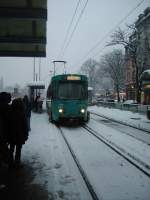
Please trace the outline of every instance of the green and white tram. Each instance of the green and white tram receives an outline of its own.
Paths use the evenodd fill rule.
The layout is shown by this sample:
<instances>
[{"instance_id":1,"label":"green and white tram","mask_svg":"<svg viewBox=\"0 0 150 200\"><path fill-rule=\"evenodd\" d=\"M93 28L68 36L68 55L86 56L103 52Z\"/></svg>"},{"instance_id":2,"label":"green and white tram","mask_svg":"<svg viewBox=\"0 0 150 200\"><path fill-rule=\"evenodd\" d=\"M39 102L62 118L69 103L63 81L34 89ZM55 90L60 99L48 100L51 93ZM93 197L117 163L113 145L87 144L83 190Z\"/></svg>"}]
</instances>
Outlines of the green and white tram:
<instances>
[{"instance_id":1,"label":"green and white tram","mask_svg":"<svg viewBox=\"0 0 150 200\"><path fill-rule=\"evenodd\" d=\"M68 120L77 120L81 122L87 122L89 119L89 112L87 111L88 101L88 80L86 76L85 75L73 74L65 74L61 75L57 75L52 77L51 82L47 90L47 111L49 115L51 121L56 122L67 119Z\"/></svg>"}]
</instances>

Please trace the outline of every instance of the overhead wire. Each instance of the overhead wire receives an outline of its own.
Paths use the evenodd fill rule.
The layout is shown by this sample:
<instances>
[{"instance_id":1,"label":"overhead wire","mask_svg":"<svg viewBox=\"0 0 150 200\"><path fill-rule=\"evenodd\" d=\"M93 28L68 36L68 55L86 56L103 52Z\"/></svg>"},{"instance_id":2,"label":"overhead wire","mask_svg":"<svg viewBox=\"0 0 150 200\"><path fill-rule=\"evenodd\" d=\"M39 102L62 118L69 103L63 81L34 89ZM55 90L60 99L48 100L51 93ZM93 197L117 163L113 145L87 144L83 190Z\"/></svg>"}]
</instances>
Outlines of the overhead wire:
<instances>
[{"instance_id":1,"label":"overhead wire","mask_svg":"<svg viewBox=\"0 0 150 200\"><path fill-rule=\"evenodd\" d=\"M106 32L105 36L101 39L99 40L101 41L99 41L85 54L82 59L81 58L79 62L82 62L80 61L86 58L86 57L92 53L95 49L99 47L100 43L101 45L103 41L104 43L104 41L112 32L116 30L117 27L119 27L119 25L123 23L140 5L141 7L141 4L146 0L143 0L139 2L136 6L136 8L135 6L132 10L131 9L127 15L124 15L126 16L122 18L107 34ZM103 47L102 49L103 51L105 47ZM95 56L97 54L96 52Z\"/></svg>"},{"instance_id":2,"label":"overhead wire","mask_svg":"<svg viewBox=\"0 0 150 200\"><path fill-rule=\"evenodd\" d=\"M67 30L66 33L63 43L61 47L60 52L58 56L58 59L61 55L61 53L62 53L65 46L65 44L66 42L70 31L74 20L77 13L77 11L81 2L81 0L78 0L77 4L75 8L75 10L70 22Z\"/></svg>"},{"instance_id":3,"label":"overhead wire","mask_svg":"<svg viewBox=\"0 0 150 200\"><path fill-rule=\"evenodd\" d=\"M84 12L89 0L86 0L86 1L82 10L81 11L79 16L74 27L72 32L66 45L62 54L63 57L65 53L65 52L67 49L72 39L76 29L79 23Z\"/></svg>"}]
</instances>

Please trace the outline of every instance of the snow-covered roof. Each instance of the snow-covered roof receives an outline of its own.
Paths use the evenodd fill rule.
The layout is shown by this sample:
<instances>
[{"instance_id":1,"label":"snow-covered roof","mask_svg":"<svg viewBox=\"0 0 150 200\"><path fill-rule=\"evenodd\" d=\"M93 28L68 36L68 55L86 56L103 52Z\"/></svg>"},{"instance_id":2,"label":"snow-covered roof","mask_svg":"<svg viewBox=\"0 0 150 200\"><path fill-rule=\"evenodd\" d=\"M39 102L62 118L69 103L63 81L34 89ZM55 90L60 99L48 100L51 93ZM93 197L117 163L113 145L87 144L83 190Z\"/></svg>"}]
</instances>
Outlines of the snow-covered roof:
<instances>
[{"instance_id":1,"label":"snow-covered roof","mask_svg":"<svg viewBox=\"0 0 150 200\"><path fill-rule=\"evenodd\" d=\"M28 83L27 86L45 86L45 83L41 81L35 81Z\"/></svg>"},{"instance_id":2,"label":"snow-covered roof","mask_svg":"<svg viewBox=\"0 0 150 200\"><path fill-rule=\"evenodd\" d=\"M148 80L150 81L150 69L146 70L144 70L141 75L140 78L141 81Z\"/></svg>"},{"instance_id":3,"label":"snow-covered roof","mask_svg":"<svg viewBox=\"0 0 150 200\"><path fill-rule=\"evenodd\" d=\"M27 86L30 87L40 89L45 89L45 83L41 81L35 81L28 83Z\"/></svg>"},{"instance_id":4,"label":"snow-covered roof","mask_svg":"<svg viewBox=\"0 0 150 200\"><path fill-rule=\"evenodd\" d=\"M93 90L93 88L92 87L88 87L88 90Z\"/></svg>"},{"instance_id":5,"label":"snow-covered roof","mask_svg":"<svg viewBox=\"0 0 150 200\"><path fill-rule=\"evenodd\" d=\"M142 73L146 73L150 74L150 69L146 70Z\"/></svg>"}]
</instances>

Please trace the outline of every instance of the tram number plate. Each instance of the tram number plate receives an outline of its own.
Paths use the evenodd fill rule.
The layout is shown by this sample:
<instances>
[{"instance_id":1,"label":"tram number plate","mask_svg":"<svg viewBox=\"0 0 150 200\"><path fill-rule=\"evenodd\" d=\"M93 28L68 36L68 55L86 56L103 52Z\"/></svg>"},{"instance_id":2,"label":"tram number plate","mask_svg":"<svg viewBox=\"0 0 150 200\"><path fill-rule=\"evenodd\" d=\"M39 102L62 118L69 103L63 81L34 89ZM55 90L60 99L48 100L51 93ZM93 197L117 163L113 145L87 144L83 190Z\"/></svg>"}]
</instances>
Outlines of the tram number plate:
<instances>
[{"instance_id":1,"label":"tram number plate","mask_svg":"<svg viewBox=\"0 0 150 200\"><path fill-rule=\"evenodd\" d=\"M150 106L147 106L147 110L150 111Z\"/></svg>"}]
</instances>

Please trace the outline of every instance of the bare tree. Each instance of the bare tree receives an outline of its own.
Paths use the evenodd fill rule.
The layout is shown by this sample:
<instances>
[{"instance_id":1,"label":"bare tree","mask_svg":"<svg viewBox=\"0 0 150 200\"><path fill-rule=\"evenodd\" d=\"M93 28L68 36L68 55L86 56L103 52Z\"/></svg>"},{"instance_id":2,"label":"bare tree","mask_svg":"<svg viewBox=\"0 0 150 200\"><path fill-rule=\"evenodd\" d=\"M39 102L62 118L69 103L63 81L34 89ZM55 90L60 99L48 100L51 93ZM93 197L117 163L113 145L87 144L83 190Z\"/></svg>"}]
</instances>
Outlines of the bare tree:
<instances>
[{"instance_id":1,"label":"bare tree","mask_svg":"<svg viewBox=\"0 0 150 200\"><path fill-rule=\"evenodd\" d=\"M120 98L119 94L122 89L123 89L124 85L124 56L122 52L122 50L116 49L111 52L104 55L100 62L100 65L103 66L103 69L105 73L105 75L109 76L112 80L114 85L114 90L116 91L117 95L118 102L119 100L120 102Z\"/></svg>"},{"instance_id":2,"label":"bare tree","mask_svg":"<svg viewBox=\"0 0 150 200\"><path fill-rule=\"evenodd\" d=\"M110 76L105 72L103 64L100 59L99 64L99 66L96 72L96 75L97 85L96 85L98 90L100 89L104 89L105 91L109 91L113 89L112 79L110 79Z\"/></svg>"},{"instance_id":3,"label":"bare tree","mask_svg":"<svg viewBox=\"0 0 150 200\"><path fill-rule=\"evenodd\" d=\"M93 87L94 92L95 91L95 87L97 82L97 69L99 65L99 63L95 60L91 59L88 59L88 60L84 62L80 69L81 72L88 76L89 81L89 85L92 87Z\"/></svg>"},{"instance_id":4,"label":"bare tree","mask_svg":"<svg viewBox=\"0 0 150 200\"><path fill-rule=\"evenodd\" d=\"M138 63L138 42L136 36L136 31L135 26L129 27L130 30L131 28L133 32L132 33L130 36L124 31L120 28L117 29L111 36L111 40L107 45L107 46L118 45L123 45L128 53L127 53L130 58L132 59L133 65L135 68L135 79L136 95L136 99L138 103L140 100L140 92L139 76L140 78Z\"/></svg>"}]
</instances>

